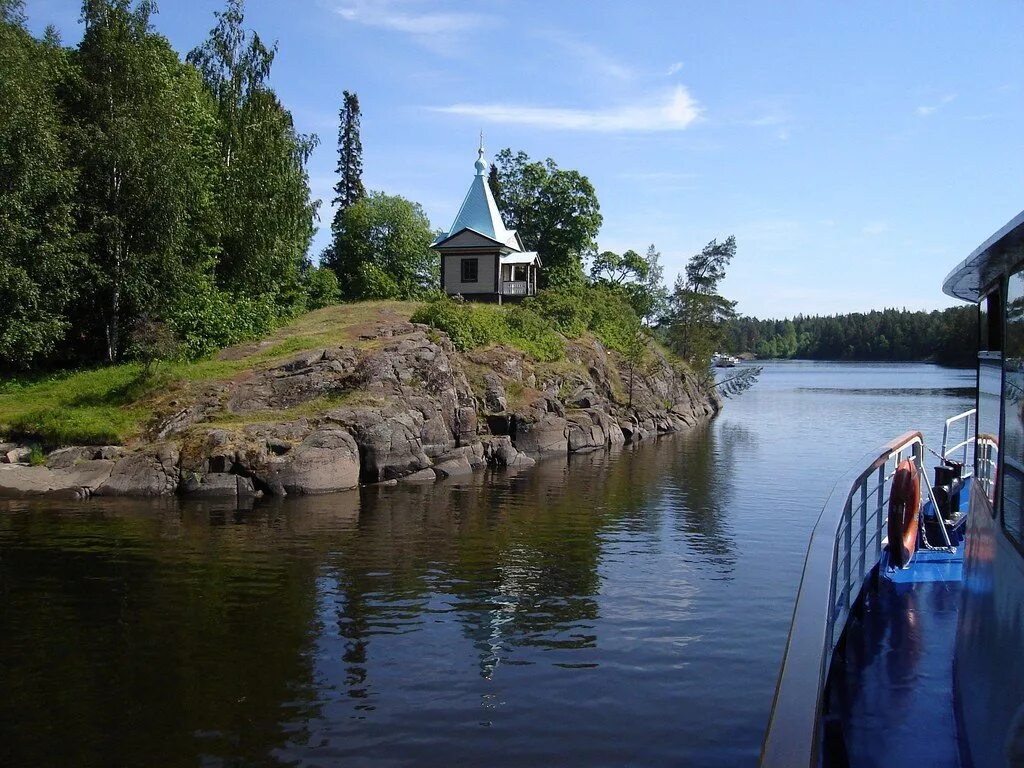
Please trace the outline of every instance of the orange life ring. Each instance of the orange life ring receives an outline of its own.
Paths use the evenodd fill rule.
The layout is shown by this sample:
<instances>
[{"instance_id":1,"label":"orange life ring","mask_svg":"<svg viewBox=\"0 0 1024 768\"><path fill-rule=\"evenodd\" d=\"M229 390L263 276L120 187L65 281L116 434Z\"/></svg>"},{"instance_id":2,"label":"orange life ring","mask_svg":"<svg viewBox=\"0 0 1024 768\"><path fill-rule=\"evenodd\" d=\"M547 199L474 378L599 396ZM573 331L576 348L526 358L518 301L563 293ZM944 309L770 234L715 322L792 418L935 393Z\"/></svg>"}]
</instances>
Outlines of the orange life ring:
<instances>
[{"instance_id":1,"label":"orange life ring","mask_svg":"<svg viewBox=\"0 0 1024 768\"><path fill-rule=\"evenodd\" d=\"M898 465L893 479L888 508L888 526L889 560L893 565L904 566L909 563L916 549L919 529L918 511L921 499L919 474L913 460L904 460Z\"/></svg>"}]
</instances>

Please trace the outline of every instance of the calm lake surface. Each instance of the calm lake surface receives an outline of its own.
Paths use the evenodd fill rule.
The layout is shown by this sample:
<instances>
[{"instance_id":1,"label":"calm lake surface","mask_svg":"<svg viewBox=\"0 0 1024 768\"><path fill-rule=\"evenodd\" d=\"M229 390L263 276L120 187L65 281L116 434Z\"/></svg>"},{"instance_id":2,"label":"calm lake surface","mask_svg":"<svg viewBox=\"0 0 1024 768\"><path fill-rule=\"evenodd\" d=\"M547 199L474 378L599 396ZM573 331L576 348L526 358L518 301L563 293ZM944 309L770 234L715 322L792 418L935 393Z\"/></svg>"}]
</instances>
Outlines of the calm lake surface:
<instances>
[{"instance_id":1,"label":"calm lake surface","mask_svg":"<svg viewBox=\"0 0 1024 768\"><path fill-rule=\"evenodd\" d=\"M757 760L810 530L836 477L862 454L910 428L921 428L937 450L945 418L973 405L974 373L920 364L876 365L789 362L767 364L757 388L732 401L709 427L623 451L544 461L531 470L427 487L397 487L263 504L247 511L196 503L95 500L83 503L0 501L0 764L88 766L301 765L389 766L750 765Z\"/></svg>"}]
</instances>

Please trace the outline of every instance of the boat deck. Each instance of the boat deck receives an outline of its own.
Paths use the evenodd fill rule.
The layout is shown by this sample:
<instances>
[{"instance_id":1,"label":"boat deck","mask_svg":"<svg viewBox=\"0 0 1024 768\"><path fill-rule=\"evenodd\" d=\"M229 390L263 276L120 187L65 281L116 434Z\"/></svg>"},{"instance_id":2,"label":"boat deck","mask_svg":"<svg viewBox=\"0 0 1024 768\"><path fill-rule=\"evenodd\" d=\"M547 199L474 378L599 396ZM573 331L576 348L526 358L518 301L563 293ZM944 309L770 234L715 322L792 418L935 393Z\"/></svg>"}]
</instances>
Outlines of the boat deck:
<instances>
[{"instance_id":1,"label":"boat deck","mask_svg":"<svg viewBox=\"0 0 1024 768\"><path fill-rule=\"evenodd\" d=\"M963 559L961 546L953 553L932 550L918 551L909 569L889 569L885 555L878 567L877 588L864 590L860 613L847 626L845 643L834 659L830 677L825 764L857 766L908 765L960 768L958 733L954 714L952 665L961 589Z\"/></svg>"}]
</instances>

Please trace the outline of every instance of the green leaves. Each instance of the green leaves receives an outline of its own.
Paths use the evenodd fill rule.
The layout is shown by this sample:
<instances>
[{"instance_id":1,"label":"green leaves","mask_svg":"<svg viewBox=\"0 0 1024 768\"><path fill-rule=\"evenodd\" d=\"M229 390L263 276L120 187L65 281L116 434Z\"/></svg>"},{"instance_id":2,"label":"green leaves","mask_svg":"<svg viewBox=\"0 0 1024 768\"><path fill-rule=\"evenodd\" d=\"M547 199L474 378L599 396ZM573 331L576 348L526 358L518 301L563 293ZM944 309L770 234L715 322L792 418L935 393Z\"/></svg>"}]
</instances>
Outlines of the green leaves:
<instances>
[{"instance_id":1,"label":"green leaves","mask_svg":"<svg viewBox=\"0 0 1024 768\"><path fill-rule=\"evenodd\" d=\"M197 67L216 106L220 185L216 196L221 220L217 240L219 254L216 269L218 287L254 301L270 298L280 316L287 316L304 307L307 300L302 283L303 264L313 236L317 205L311 199L305 164L319 140L296 133L291 115L282 105L267 84L277 47L267 47L257 34L244 29L243 0L228 0L225 10L216 14L217 23L206 42L188 54L188 61Z\"/></svg>"},{"instance_id":2,"label":"green leaves","mask_svg":"<svg viewBox=\"0 0 1024 768\"><path fill-rule=\"evenodd\" d=\"M697 369L707 369L712 356L724 340L724 322L735 316L735 303L718 294L718 285L725 275L725 269L736 254L736 239L731 235L722 243L713 240L687 262L685 276L678 276L670 300L669 311L666 321L668 337L673 350Z\"/></svg>"},{"instance_id":3,"label":"green leaves","mask_svg":"<svg viewBox=\"0 0 1024 768\"><path fill-rule=\"evenodd\" d=\"M595 256L591 263L590 277L592 281L620 294L631 306L641 321L651 324L665 312L668 296L663 282L663 270L660 264L660 254L652 243L643 256L631 249L620 255L610 251L605 251Z\"/></svg>"},{"instance_id":4,"label":"green leaves","mask_svg":"<svg viewBox=\"0 0 1024 768\"><path fill-rule=\"evenodd\" d=\"M65 150L61 109L56 94L65 52L31 38L23 26L22 3L7 1L0 3L0 140L0 354L0 369L27 369L53 353L70 325L65 313L77 290L82 264L81 241L74 227L76 173Z\"/></svg>"},{"instance_id":5,"label":"green leaves","mask_svg":"<svg viewBox=\"0 0 1024 768\"><path fill-rule=\"evenodd\" d=\"M148 0L84 0L82 14L86 32L77 50L62 49L54 33L35 41L23 27L22 2L0 0L0 223L0 370L41 366L50 361L81 363L133 354L128 336L143 315L174 329L190 356L267 331L281 318L337 298L331 277L307 270L305 258L314 229L316 207L311 199L305 166L316 139L296 134L292 119L267 84L276 49L243 28L243 3L229 0L206 44L190 54L187 65L151 25L156 6Z\"/></svg>"},{"instance_id":6,"label":"green leaves","mask_svg":"<svg viewBox=\"0 0 1024 768\"><path fill-rule=\"evenodd\" d=\"M527 248L540 254L544 267L540 274L543 286L551 285L554 277L563 286L583 281L583 258L596 251L596 237L602 222L599 205L594 188L588 179L577 171L560 169L550 157L543 163L531 160L524 152L513 153L507 148L498 153L495 163L497 170L491 183L493 189L497 187L500 194L496 195L506 224L511 229L517 230Z\"/></svg>"},{"instance_id":7,"label":"green leaves","mask_svg":"<svg viewBox=\"0 0 1024 768\"><path fill-rule=\"evenodd\" d=\"M374 191L342 211L334 246L324 256L322 262L336 273L343 295L349 299L420 299L438 284L438 258L429 248L434 236L427 218L420 205L400 197Z\"/></svg>"}]
</instances>

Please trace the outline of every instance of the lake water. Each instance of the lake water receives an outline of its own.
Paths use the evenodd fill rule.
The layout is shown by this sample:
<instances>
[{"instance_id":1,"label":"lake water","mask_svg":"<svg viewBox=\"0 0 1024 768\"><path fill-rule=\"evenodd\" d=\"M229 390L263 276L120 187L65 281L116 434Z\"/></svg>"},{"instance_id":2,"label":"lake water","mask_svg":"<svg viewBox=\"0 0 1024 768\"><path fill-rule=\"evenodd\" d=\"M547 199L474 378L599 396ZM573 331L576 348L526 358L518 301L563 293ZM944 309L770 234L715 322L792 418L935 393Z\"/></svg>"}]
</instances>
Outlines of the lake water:
<instances>
[{"instance_id":1,"label":"lake water","mask_svg":"<svg viewBox=\"0 0 1024 768\"><path fill-rule=\"evenodd\" d=\"M621 451L544 461L531 470L427 487L373 488L341 495L261 504L248 511L195 503L94 500L85 503L0 501L0 765L298 765L393 766L751 765L757 760L810 529L835 478L862 454L910 428L921 428L937 450L944 419L973 405L974 373L920 364L880 365L788 362L767 364L756 388L737 399L707 428Z\"/></svg>"}]
</instances>

